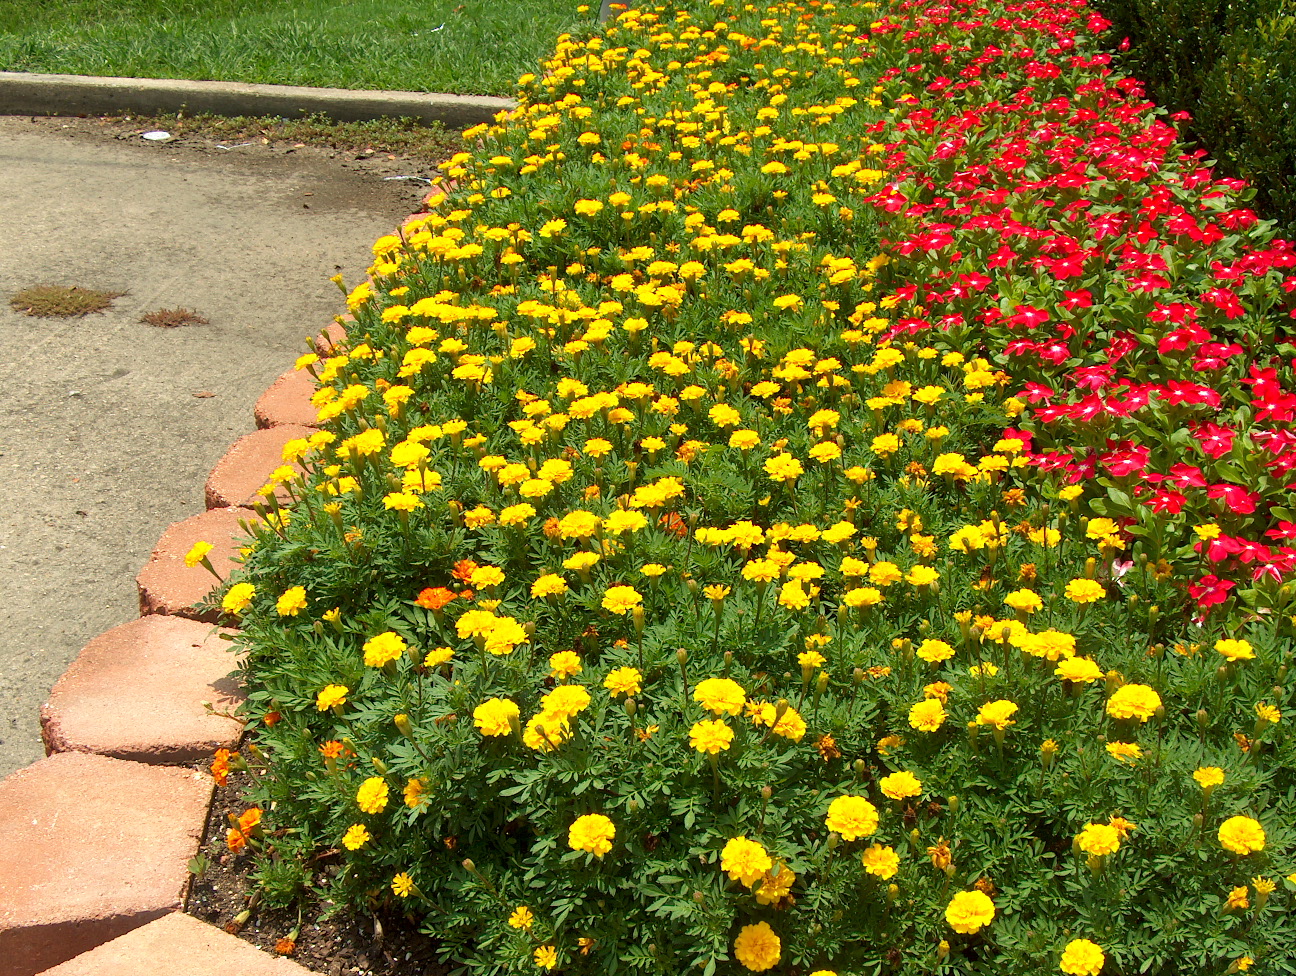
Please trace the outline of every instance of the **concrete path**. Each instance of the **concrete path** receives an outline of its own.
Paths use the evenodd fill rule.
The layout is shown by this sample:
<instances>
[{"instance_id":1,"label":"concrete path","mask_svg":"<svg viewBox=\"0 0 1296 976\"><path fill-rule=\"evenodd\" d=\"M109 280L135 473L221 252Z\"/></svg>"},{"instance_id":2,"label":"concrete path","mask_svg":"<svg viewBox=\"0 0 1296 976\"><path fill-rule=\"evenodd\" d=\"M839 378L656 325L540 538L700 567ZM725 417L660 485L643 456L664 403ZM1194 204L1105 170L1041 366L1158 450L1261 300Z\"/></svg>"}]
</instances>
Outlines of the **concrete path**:
<instances>
[{"instance_id":1,"label":"concrete path","mask_svg":"<svg viewBox=\"0 0 1296 976\"><path fill-rule=\"evenodd\" d=\"M91 637L139 615L135 577L166 526L204 509L203 485L209 470L238 436L253 429L253 402L305 350L304 341L342 311L341 295L327 277L340 271L351 284L364 275L371 242L417 208L417 184L391 182L306 153L287 156L247 151L208 156L172 145L98 138L73 124L65 130L18 117L0 122L0 399L0 778L42 756L37 714L53 683ZM70 320L30 318L9 309L8 297L23 287L47 282L124 292L108 313ZM180 306L209 318L210 325L161 330L139 322L144 313Z\"/></svg>"}]
</instances>

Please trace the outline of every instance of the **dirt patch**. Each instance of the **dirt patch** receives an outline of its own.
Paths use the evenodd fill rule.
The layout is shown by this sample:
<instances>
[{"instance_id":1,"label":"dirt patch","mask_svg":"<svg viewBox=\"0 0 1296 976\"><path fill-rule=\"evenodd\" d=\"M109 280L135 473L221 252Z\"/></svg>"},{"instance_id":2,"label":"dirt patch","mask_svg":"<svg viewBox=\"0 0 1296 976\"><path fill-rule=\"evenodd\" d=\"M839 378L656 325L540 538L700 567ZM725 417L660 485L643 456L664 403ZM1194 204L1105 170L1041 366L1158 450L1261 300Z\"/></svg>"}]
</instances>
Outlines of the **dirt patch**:
<instances>
[{"instance_id":1,"label":"dirt patch","mask_svg":"<svg viewBox=\"0 0 1296 976\"><path fill-rule=\"evenodd\" d=\"M253 859L246 851L231 855L224 840L232 818L237 819L247 808L239 800L248 783L248 773L232 773L227 785L216 790L199 856L205 869L192 881L186 913L234 933L267 952L285 954L304 967L329 976L443 976L450 970L437 962L435 942L418 932L414 918L386 913L374 917L342 912L323 918L333 906L308 892L298 907L275 909L252 897L256 886L248 874L253 870ZM326 882L331 869L326 857L318 863L314 883Z\"/></svg>"},{"instance_id":2,"label":"dirt patch","mask_svg":"<svg viewBox=\"0 0 1296 976\"><path fill-rule=\"evenodd\" d=\"M107 310L115 298L121 297L122 293L80 288L76 286L50 285L39 285L21 290L11 297L10 304L13 309L32 317L78 317Z\"/></svg>"}]
</instances>

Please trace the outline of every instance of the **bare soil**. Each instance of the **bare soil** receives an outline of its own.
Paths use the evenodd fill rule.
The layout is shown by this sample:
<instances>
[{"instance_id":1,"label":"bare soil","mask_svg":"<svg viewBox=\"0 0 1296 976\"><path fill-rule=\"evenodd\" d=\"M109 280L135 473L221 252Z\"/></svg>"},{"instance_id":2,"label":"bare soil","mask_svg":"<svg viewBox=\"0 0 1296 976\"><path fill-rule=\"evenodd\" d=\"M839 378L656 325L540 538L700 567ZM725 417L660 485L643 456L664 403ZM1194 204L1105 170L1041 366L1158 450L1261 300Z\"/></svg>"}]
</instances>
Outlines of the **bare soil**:
<instances>
[{"instance_id":1,"label":"bare soil","mask_svg":"<svg viewBox=\"0 0 1296 976\"><path fill-rule=\"evenodd\" d=\"M252 913L239 929L234 920L248 908L255 885L249 876L254 860L247 851L232 855L224 842L231 814L236 818L246 809L240 798L249 778L246 773L233 773L225 787L217 787L200 853L209 863L202 875L192 880L186 913L232 932L267 952L289 948L281 943L297 926L300 930L290 952L281 952L308 969L330 976L444 976L449 970L436 961L436 943L418 931L412 918L388 913L373 917L345 911L322 918L332 906L309 894L300 909L274 910L253 904Z\"/></svg>"}]
</instances>

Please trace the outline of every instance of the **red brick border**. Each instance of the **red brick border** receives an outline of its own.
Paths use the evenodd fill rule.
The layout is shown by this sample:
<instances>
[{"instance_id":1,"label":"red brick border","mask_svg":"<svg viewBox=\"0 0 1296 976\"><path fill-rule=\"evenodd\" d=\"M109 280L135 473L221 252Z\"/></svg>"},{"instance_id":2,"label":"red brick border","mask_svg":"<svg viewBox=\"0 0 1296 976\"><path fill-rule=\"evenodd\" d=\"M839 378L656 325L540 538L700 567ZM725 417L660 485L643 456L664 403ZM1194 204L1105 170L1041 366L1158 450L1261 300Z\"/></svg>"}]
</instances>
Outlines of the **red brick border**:
<instances>
[{"instance_id":1,"label":"red brick border","mask_svg":"<svg viewBox=\"0 0 1296 976\"><path fill-rule=\"evenodd\" d=\"M237 441L215 467L206 485L209 510L169 526L138 576L141 618L105 632L88 644L54 688L41 716L48 757L0 780L0 841L18 849L43 843L47 858L10 856L0 871L0 950L5 976L131 976L150 964L181 976L294 976L310 972L181 913L188 893L187 860L197 852L214 791L203 775L164 765L211 752L213 741L237 738L238 724L200 721L210 703L218 713L236 705L239 692L212 671L212 641L197 640L189 622L160 623L167 616L214 624L220 614L197 607L216 584L206 567L186 560L196 541L212 544L206 560L223 579L238 565L238 550L254 516L244 486L254 492L282 462L271 447L293 437L309 435L316 421L310 396L316 386L304 370L282 374L258 400L254 410L255 430ZM187 688L203 696L197 705L177 700L157 643L169 641L196 664ZM343 324L354 317L342 314L312 341L320 355L329 355L346 334ZM107 713L115 700L138 723L145 711L166 716L149 735ZM153 900L140 900L141 885L124 866L143 850L147 857L134 863L140 877L152 879ZM69 893L69 871L89 879L80 904ZM54 862L71 851L77 856L75 871L60 869ZM127 846L105 844L104 834L114 830ZM130 845L138 828L149 842ZM151 804L164 816L148 818ZM66 835L58 832L66 811Z\"/></svg>"}]
</instances>

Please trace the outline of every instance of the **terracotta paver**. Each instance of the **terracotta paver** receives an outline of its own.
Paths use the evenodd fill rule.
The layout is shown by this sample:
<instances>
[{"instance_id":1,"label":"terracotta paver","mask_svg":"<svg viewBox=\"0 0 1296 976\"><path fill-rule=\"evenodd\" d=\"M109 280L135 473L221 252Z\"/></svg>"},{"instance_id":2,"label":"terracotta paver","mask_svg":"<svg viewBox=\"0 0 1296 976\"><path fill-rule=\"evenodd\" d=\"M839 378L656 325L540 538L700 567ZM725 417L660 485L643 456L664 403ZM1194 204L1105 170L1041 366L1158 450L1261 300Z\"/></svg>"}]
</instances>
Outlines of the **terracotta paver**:
<instances>
[{"instance_id":1,"label":"terracotta paver","mask_svg":"<svg viewBox=\"0 0 1296 976\"><path fill-rule=\"evenodd\" d=\"M271 473L286 464L282 458L282 448L291 440L309 437L316 429L298 425L282 425L254 431L239 438L213 468L205 487L206 504L209 509L237 506L251 507L254 502L262 501L257 491L269 481ZM288 505L292 499L281 486L276 492L280 505ZM296 465L288 466L300 471Z\"/></svg>"},{"instance_id":2,"label":"terracotta paver","mask_svg":"<svg viewBox=\"0 0 1296 976\"><path fill-rule=\"evenodd\" d=\"M258 427L266 428L289 424L311 427L316 425L317 409L310 401L317 388L315 379L306 369L298 370L294 369L282 374L257 401L253 412Z\"/></svg>"},{"instance_id":3,"label":"terracotta paver","mask_svg":"<svg viewBox=\"0 0 1296 976\"><path fill-rule=\"evenodd\" d=\"M57 753L0 780L0 970L7 976L31 976L181 907L188 880L187 862L196 854L213 789L211 777L185 769L151 766L82 753Z\"/></svg>"},{"instance_id":4,"label":"terracotta paver","mask_svg":"<svg viewBox=\"0 0 1296 976\"><path fill-rule=\"evenodd\" d=\"M334 322L323 329L321 333L313 340L316 351L321 356L335 355L339 350L335 349L346 337L346 330L342 324ZM347 321L354 321L354 317L349 315L338 316Z\"/></svg>"},{"instance_id":5,"label":"terracotta paver","mask_svg":"<svg viewBox=\"0 0 1296 976\"><path fill-rule=\"evenodd\" d=\"M137 576L141 614L162 613L215 622L219 614L199 611L193 605L207 596L217 581L203 566L186 567L184 558L197 541L206 541L214 546L208 557L214 569L225 579L238 566L233 560L238 548L236 540L245 539L247 535L238 523L255 521L256 517L249 509L230 507L209 510L174 524L165 531L148 561Z\"/></svg>"},{"instance_id":6,"label":"terracotta paver","mask_svg":"<svg viewBox=\"0 0 1296 976\"><path fill-rule=\"evenodd\" d=\"M46 971L42 976L134 976L146 972L158 972L170 976L302 976L310 971L289 960L272 956L214 926L181 913L172 913Z\"/></svg>"},{"instance_id":7,"label":"terracotta paver","mask_svg":"<svg viewBox=\"0 0 1296 976\"><path fill-rule=\"evenodd\" d=\"M117 626L90 641L54 687L41 713L42 734L48 752L86 752L145 763L179 763L205 758L221 747L233 748L242 733L242 722L223 713L230 713L243 701L243 692L230 674L236 662L229 642L207 624L179 617L151 615Z\"/></svg>"}]
</instances>

